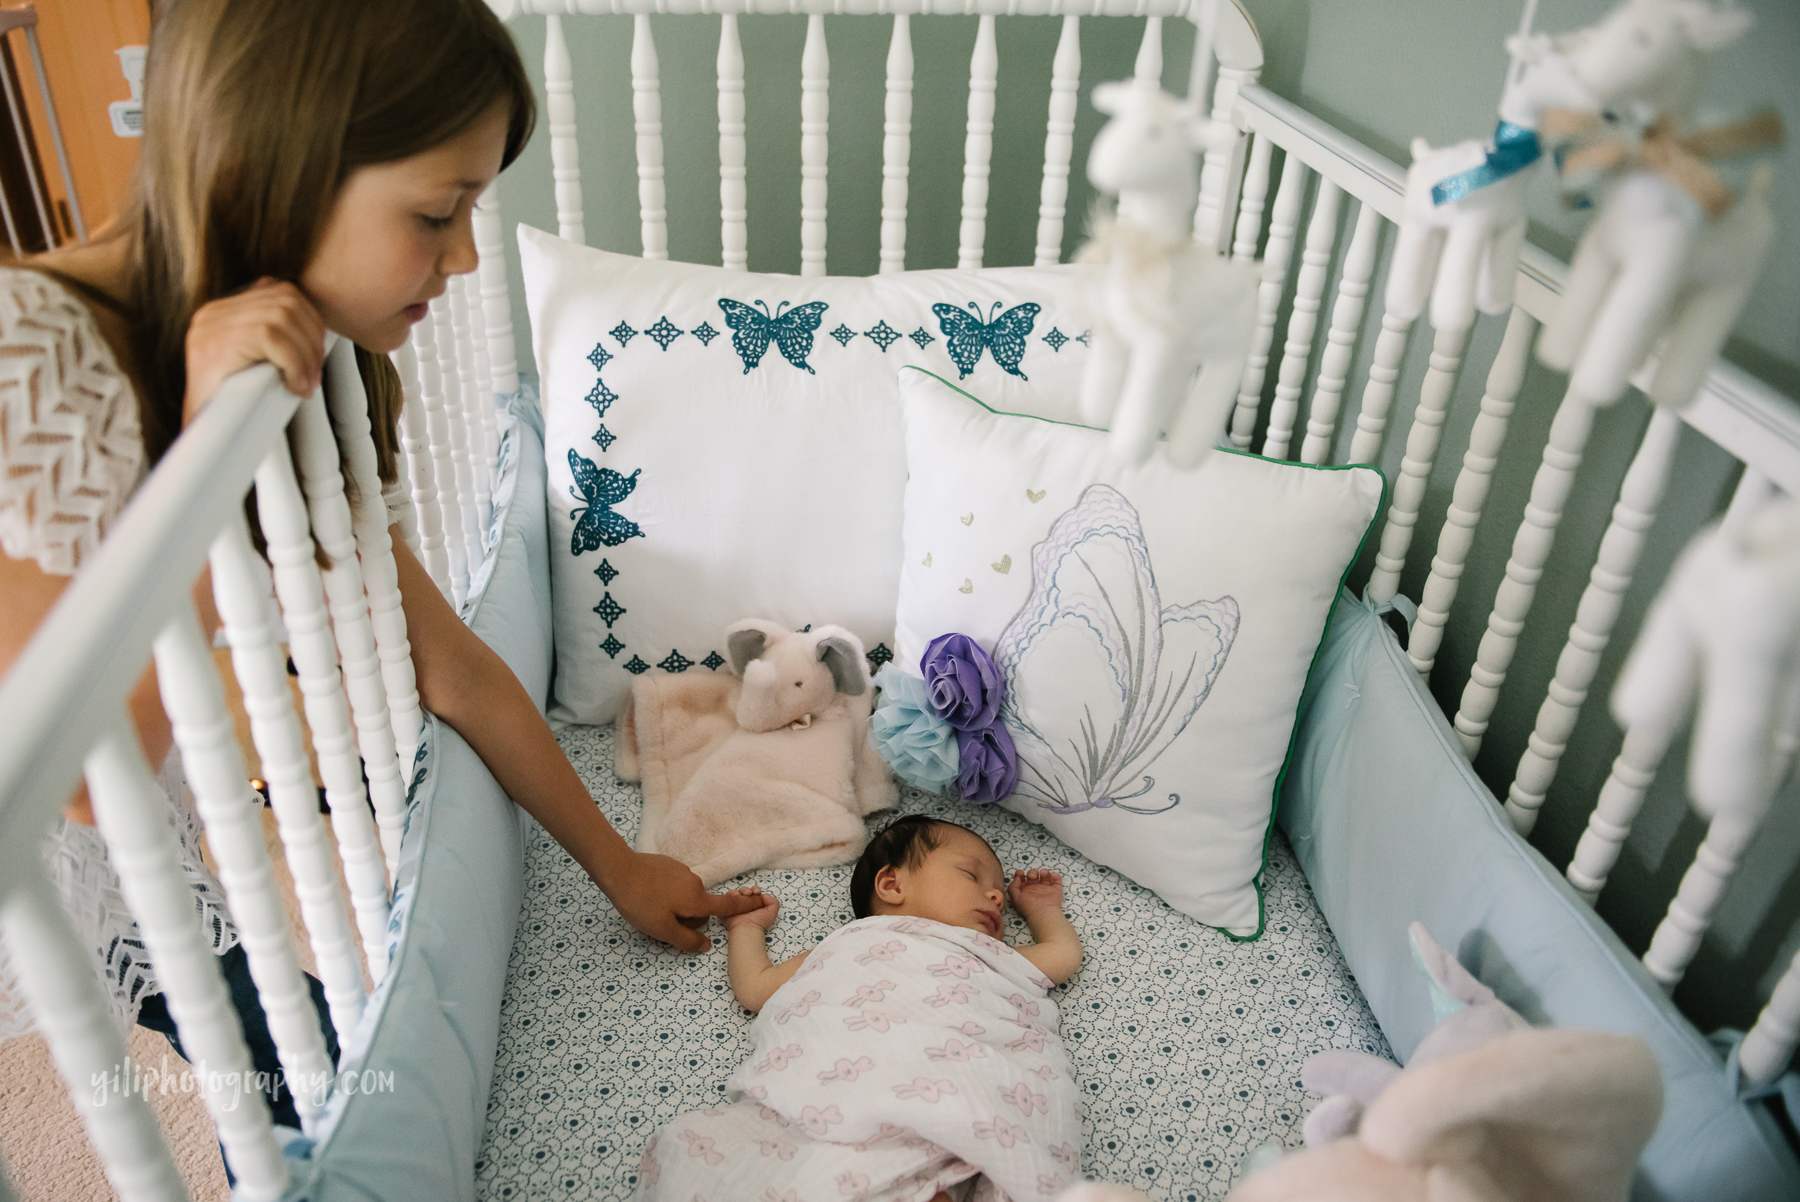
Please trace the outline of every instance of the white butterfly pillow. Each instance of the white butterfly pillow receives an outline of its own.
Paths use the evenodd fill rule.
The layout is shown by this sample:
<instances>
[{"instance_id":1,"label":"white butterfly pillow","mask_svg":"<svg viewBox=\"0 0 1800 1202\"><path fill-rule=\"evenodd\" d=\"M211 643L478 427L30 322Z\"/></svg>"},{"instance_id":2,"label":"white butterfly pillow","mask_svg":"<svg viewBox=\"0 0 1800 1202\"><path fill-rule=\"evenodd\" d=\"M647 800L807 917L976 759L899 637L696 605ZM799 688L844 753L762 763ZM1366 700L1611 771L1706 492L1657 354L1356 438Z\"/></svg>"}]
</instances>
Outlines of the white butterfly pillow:
<instances>
[{"instance_id":1,"label":"white butterfly pillow","mask_svg":"<svg viewBox=\"0 0 1800 1202\"><path fill-rule=\"evenodd\" d=\"M989 652L1007 681L1000 715L1019 756L1019 786L1002 804L1047 827L1064 842L1159 894L1174 907L1237 937L1255 937L1262 928L1260 874L1300 697L1338 591L1379 509L1385 482L1374 468L1317 468L1234 453L1213 454L1196 470L1176 471L1161 448L1139 467L1117 467L1099 430L997 412L944 379L920 369L900 372L908 463L895 667L915 675L925 646L945 632L967 634Z\"/></svg>"},{"instance_id":2,"label":"white butterfly pillow","mask_svg":"<svg viewBox=\"0 0 1800 1202\"><path fill-rule=\"evenodd\" d=\"M965 382L1009 410L1073 421L1087 352L1086 327L1073 312L1077 267L923 271L864 278L763 275L606 253L520 225L521 260L545 414L556 667L554 715L567 721L605 723L641 673L720 671L724 628L743 617L760 617L789 624L840 623L861 637L875 667L893 655L906 464L895 371L920 364Z\"/></svg>"}]
</instances>

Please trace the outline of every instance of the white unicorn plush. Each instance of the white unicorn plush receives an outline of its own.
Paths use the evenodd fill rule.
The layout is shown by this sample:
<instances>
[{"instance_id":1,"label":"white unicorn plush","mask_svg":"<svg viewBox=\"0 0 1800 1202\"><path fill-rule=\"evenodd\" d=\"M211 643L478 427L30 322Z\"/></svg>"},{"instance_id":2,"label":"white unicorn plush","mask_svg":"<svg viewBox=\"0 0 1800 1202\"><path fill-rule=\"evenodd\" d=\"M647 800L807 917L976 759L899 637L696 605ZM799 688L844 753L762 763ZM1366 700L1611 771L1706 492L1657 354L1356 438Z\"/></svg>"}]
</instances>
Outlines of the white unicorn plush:
<instances>
[{"instance_id":1,"label":"white unicorn plush","mask_svg":"<svg viewBox=\"0 0 1800 1202\"><path fill-rule=\"evenodd\" d=\"M1734 10L1716 10L1703 0L1628 0L1591 28L1555 37L1523 31L1506 42L1513 63L1499 105L1499 121L1491 141L1469 140L1439 148L1415 138L1406 188L1406 210L1390 271L1385 304L1392 314L1415 320L1430 297L1431 324L1437 329L1468 329L1477 311L1499 316L1511 308L1529 189L1544 157L1539 132L1547 113L1599 115L1603 109L1621 113L1637 128L1647 127L1662 113L1685 111L1697 89L1705 54L1741 34L1748 17Z\"/></svg>"},{"instance_id":2,"label":"white unicorn plush","mask_svg":"<svg viewBox=\"0 0 1800 1202\"><path fill-rule=\"evenodd\" d=\"M1230 128L1216 128L1192 103L1178 100L1149 83L1100 84L1093 92L1093 105L1111 118L1093 142L1087 176L1098 190L1118 196L1117 217L1100 219L1079 260L1102 266L1084 298L1093 320L1091 349L1080 398L1084 422L1112 429L1111 449L1118 459L1136 465L1149 457L1159 436L1167 432L1169 459L1179 467L1193 467L1208 453L1222 433L1241 378L1253 328L1258 269L1228 262L1191 240L1191 223L1198 190L1197 154L1216 138L1230 138Z\"/></svg>"}]
</instances>

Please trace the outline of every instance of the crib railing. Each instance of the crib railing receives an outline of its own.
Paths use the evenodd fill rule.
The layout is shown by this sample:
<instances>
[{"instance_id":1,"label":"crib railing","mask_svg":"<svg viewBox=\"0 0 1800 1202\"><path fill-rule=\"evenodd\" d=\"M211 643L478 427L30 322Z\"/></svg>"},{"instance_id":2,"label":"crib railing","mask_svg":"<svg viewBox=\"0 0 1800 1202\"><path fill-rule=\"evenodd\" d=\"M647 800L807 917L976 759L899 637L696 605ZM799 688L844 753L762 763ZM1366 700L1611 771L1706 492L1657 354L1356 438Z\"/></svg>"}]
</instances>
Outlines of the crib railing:
<instances>
[{"instance_id":1,"label":"crib railing","mask_svg":"<svg viewBox=\"0 0 1800 1202\"><path fill-rule=\"evenodd\" d=\"M289 1178L216 958L198 927L168 808L131 723L126 699L153 660L162 700L302 1127L316 1133L336 1083L265 844L261 810L191 591L206 568L218 609L300 909L340 1046L346 1047L366 1008L365 975L378 982L386 967L390 885L397 870L409 775L424 729L364 393L350 342L339 340L328 352L325 387L304 400L289 394L266 365L233 375L175 443L0 683L0 931L26 997L115 1187L125 1199L182 1199L186 1190L143 1094L118 1078L129 1062L99 977L38 857L41 838L84 777L96 820L212 1116L244 1197L276 1198ZM403 534L459 609L487 548L496 445L495 396L517 389L503 262L494 258L499 217L489 194L476 215L484 271L454 280L396 358L406 390L400 455L419 521ZM327 833L287 672L295 667L332 827ZM253 547L243 502L252 485L265 552Z\"/></svg>"}]
</instances>

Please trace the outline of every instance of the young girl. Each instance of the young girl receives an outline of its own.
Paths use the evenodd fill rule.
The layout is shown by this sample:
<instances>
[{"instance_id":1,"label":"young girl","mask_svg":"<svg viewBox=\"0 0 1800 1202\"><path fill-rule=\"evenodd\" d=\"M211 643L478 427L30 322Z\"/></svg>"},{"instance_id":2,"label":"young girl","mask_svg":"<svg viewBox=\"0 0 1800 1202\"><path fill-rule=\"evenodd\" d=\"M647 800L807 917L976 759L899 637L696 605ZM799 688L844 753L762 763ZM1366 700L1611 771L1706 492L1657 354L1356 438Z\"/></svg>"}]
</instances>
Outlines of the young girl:
<instances>
[{"instance_id":1,"label":"young girl","mask_svg":"<svg viewBox=\"0 0 1800 1202\"><path fill-rule=\"evenodd\" d=\"M1080 1124L1069 1064L1058 1039L1059 1013L1046 991L1072 976L1082 960L1081 940L1063 913L1061 876L1045 869L1015 872L1009 884L991 847L965 827L916 815L898 819L869 843L851 876L853 920L808 952L771 965L764 937L779 911L778 900L753 887L734 892L761 901L759 909L727 919L730 981L738 1001L759 1016L751 1031L755 1050L728 1082L729 1105L674 1118L649 1141L640 1166L640 1199L852 1197L878 1202L1022 1198L1053 1194L1079 1179ZM1000 941L1007 897L1026 919L1035 941L1012 949Z\"/></svg>"},{"instance_id":2,"label":"young girl","mask_svg":"<svg viewBox=\"0 0 1800 1202\"><path fill-rule=\"evenodd\" d=\"M395 484L399 381L385 354L398 348L450 277L477 267L470 212L478 196L523 147L535 122L532 93L510 36L481 0L167 0L158 6L146 77L146 127L129 207L117 225L98 239L0 271L0 674L11 665L84 559L92 554L142 478L231 372L270 361L289 390L304 396L320 385L326 330L358 346L384 484ZM521 684L451 609L394 530L393 550L421 702L467 740L507 792L579 861L623 916L643 933L691 953L707 950L704 920L756 908L755 899L709 896L689 870L670 858L634 853L601 815ZM44 844L44 862L107 969L118 1016L171 1030L135 925L125 911L82 790ZM197 856L197 827L177 774L164 773L199 911L208 920L261 1071L278 1071L217 883ZM173 740L148 670L130 702L148 762L163 764ZM217 626L204 573L194 589L202 614ZM9 982L0 976L0 1018L10 1014Z\"/></svg>"}]
</instances>

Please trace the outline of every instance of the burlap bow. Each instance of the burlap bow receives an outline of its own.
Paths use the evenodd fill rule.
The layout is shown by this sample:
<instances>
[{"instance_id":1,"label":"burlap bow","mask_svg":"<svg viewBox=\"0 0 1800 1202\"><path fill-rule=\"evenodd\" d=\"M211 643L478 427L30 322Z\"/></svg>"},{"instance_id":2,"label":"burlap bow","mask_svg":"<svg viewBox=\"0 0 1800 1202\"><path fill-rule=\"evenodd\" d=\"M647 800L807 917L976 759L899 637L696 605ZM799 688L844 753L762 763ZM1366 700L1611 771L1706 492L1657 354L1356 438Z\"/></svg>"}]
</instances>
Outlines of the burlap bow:
<instances>
[{"instance_id":1,"label":"burlap bow","mask_svg":"<svg viewBox=\"0 0 1800 1202\"><path fill-rule=\"evenodd\" d=\"M1782 142L1785 132L1779 114L1771 108L1744 120L1678 135L1671 117L1661 117L1634 141L1622 127L1598 114L1550 108L1540 116L1539 133L1543 141L1555 147L1554 155L1566 195L1579 207L1587 207L1587 194L1605 173L1634 167L1660 174L1692 198L1710 221L1729 213L1738 197L1707 161L1730 158L1774 147Z\"/></svg>"}]
</instances>

